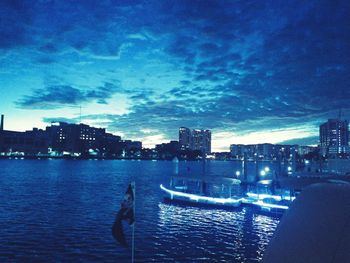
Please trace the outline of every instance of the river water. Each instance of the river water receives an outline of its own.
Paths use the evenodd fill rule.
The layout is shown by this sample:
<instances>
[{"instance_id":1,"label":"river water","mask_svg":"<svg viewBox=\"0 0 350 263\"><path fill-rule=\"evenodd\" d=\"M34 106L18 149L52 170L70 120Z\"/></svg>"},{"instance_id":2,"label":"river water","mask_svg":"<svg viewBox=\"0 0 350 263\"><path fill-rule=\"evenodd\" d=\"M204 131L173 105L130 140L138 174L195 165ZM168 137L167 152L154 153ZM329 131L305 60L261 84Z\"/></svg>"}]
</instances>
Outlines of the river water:
<instances>
[{"instance_id":1,"label":"river water","mask_svg":"<svg viewBox=\"0 0 350 263\"><path fill-rule=\"evenodd\" d=\"M164 203L159 185L168 183L169 177L175 173L174 163L169 161L78 160L0 160L0 262L128 262L131 258L131 250L121 247L112 237L111 228L128 184L132 181L136 181L135 262L260 262L269 241L280 219L256 213L253 208L243 207L232 211L183 206ZM228 175L233 174L241 165L236 162L211 161L207 163L206 171L210 174L218 173ZM200 170L201 164L197 162L180 162L179 173L194 173ZM125 234L131 244L131 228L124 224Z\"/></svg>"}]
</instances>

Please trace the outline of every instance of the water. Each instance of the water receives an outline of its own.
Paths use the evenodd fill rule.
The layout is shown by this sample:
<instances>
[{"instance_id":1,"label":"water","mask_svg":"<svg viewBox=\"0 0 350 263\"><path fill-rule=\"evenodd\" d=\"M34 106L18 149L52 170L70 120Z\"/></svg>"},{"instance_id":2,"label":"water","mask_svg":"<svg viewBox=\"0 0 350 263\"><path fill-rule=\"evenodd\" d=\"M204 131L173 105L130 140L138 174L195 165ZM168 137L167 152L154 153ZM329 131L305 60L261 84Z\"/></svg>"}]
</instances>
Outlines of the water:
<instances>
[{"instance_id":1,"label":"water","mask_svg":"<svg viewBox=\"0 0 350 263\"><path fill-rule=\"evenodd\" d=\"M159 185L168 182L168 178L174 171L174 163L166 161L110 161L38 160L0 160L0 262L34 261L57 262L130 262L131 249L125 249L118 245L111 235L111 227L128 184L131 180L136 180L136 205L135 254L136 262L260 262L265 249L280 219L255 213L252 208L246 207L232 211L171 205L163 203ZM225 168L228 173L238 167L238 163L228 162L210 162L207 167L213 171ZM199 166L197 162L184 162L179 165L189 172ZM131 231L129 226L125 225L126 236L130 237Z\"/></svg>"}]
</instances>

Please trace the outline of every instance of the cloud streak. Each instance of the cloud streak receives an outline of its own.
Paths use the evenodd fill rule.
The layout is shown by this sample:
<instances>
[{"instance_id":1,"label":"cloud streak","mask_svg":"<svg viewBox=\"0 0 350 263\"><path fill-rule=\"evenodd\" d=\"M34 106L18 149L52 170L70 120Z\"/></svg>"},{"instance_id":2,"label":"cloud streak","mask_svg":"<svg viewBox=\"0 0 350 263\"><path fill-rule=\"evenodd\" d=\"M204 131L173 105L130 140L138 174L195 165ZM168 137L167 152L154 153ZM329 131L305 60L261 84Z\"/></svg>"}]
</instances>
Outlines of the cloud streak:
<instances>
[{"instance_id":1,"label":"cloud streak","mask_svg":"<svg viewBox=\"0 0 350 263\"><path fill-rule=\"evenodd\" d=\"M105 83L105 85L95 89L85 90L80 89L67 85L48 86L48 87L41 89L35 89L31 95L27 95L17 101L17 106L21 108L28 109L56 109L68 106L77 106L81 104L90 102L95 101L99 104L107 104L108 99L110 99L115 93L120 92L117 86L110 83Z\"/></svg>"}]
</instances>

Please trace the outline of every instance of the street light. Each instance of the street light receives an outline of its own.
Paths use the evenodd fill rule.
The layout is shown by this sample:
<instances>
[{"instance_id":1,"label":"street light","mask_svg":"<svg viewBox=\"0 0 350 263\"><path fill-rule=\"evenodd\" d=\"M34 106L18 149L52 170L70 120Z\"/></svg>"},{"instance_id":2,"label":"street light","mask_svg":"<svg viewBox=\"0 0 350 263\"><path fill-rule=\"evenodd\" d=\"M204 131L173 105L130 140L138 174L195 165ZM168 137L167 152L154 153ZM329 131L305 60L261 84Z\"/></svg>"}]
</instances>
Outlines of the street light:
<instances>
[{"instance_id":1,"label":"street light","mask_svg":"<svg viewBox=\"0 0 350 263\"><path fill-rule=\"evenodd\" d=\"M240 176L241 172L240 174L240 171L236 171L236 173L235 173L237 177Z\"/></svg>"},{"instance_id":2,"label":"street light","mask_svg":"<svg viewBox=\"0 0 350 263\"><path fill-rule=\"evenodd\" d=\"M270 170L270 168L266 166L264 169L264 170L267 174Z\"/></svg>"},{"instance_id":3,"label":"street light","mask_svg":"<svg viewBox=\"0 0 350 263\"><path fill-rule=\"evenodd\" d=\"M261 176L265 176L266 175L266 171L265 170L261 170L260 173Z\"/></svg>"}]
</instances>

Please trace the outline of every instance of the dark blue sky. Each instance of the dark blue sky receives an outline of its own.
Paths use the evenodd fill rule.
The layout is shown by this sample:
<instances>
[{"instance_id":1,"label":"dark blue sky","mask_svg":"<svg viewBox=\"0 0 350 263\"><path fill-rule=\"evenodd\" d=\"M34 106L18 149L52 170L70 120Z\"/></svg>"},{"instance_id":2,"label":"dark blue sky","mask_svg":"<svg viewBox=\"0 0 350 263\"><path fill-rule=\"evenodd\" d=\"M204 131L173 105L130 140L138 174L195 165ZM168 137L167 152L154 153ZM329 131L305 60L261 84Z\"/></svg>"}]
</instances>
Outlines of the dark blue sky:
<instances>
[{"instance_id":1,"label":"dark blue sky","mask_svg":"<svg viewBox=\"0 0 350 263\"><path fill-rule=\"evenodd\" d=\"M1 97L0 112L6 113L6 129L29 129L34 126L43 127L52 120L65 120L78 123L81 105L82 122L101 127L127 138L144 140L146 146L177 138L178 126L212 129L214 150L227 150L230 143L281 142L285 141L316 145L319 124L328 118L337 116L340 107L345 118L350 118L350 1L323 1L193 1L94 1L31 1L1 0L0 5L0 76Z\"/></svg>"}]
</instances>

